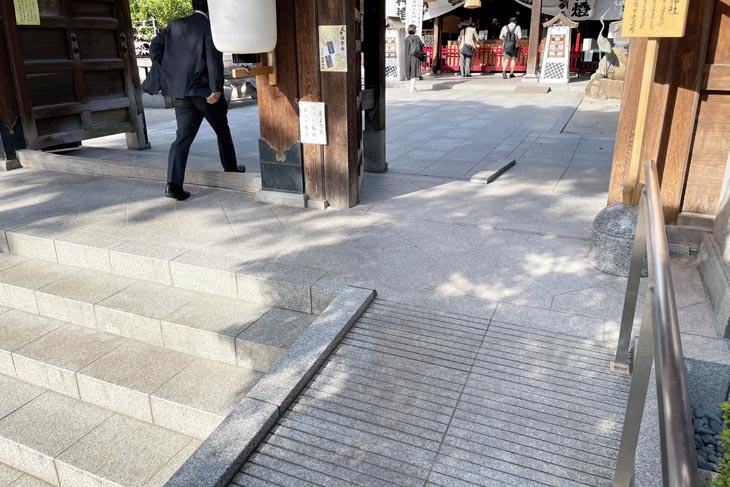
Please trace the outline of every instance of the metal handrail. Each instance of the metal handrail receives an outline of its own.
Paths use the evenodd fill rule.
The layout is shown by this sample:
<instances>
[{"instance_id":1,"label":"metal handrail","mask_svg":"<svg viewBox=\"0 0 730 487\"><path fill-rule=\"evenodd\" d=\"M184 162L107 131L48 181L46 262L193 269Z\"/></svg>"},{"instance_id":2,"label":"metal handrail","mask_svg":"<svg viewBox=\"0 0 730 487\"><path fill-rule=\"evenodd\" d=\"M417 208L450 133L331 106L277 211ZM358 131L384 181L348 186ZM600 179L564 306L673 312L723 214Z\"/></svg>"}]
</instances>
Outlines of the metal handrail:
<instances>
[{"instance_id":1,"label":"metal handrail","mask_svg":"<svg viewBox=\"0 0 730 487\"><path fill-rule=\"evenodd\" d=\"M689 405L676 303L656 167L654 161L646 161L645 166L646 184L642 192L620 333L614 367L629 370L630 343L644 259L648 259L649 283L640 333L631 366L632 377L613 485L617 487L629 487L634 485L636 450L653 361L655 368L661 449L663 487L698 487L697 460Z\"/></svg>"}]
</instances>

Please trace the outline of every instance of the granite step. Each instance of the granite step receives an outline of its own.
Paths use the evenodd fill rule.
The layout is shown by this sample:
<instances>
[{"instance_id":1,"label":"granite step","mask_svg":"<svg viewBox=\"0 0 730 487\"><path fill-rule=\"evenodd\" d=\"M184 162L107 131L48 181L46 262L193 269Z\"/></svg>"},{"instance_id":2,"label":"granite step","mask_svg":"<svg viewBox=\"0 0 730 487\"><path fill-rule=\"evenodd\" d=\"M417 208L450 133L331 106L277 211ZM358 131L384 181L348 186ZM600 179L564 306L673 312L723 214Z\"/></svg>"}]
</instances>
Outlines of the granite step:
<instances>
[{"instance_id":1,"label":"granite step","mask_svg":"<svg viewBox=\"0 0 730 487\"><path fill-rule=\"evenodd\" d=\"M7 480L12 487L45 487L49 485L64 487L96 486L103 487L161 487L201 444L197 439L109 411L73 398L4 376L0 377L0 481Z\"/></svg>"},{"instance_id":2,"label":"granite step","mask_svg":"<svg viewBox=\"0 0 730 487\"><path fill-rule=\"evenodd\" d=\"M325 309L336 296L341 286L317 285L326 273L318 269L260 261L252 261L245 255L234 253L223 255L200 249L193 249L141 240L131 240L112 229L105 233L80 230L71 223L38 223L7 230L0 229L0 251L18 256L88 269L231 299L235 299L307 313L318 313Z\"/></svg>"},{"instance_id":3,"label":"granite step","mask_svg":"<svg viewBox=\"0 0 730 487\"><path fill-rule=\"evenodd\" d=\"M13 310L0 313L0 373L36 386L146 422L201 439L205 439L263 374L259 371L204 359L95 330Z\"/></svg>"},{"instance_id":4,"label":"granite step","mask_svg":"<svg viewBox=\"0 0 730 487\"><path fill-rule=\"evenodd\" d=\"M50 487L52 485L2 463L0 463L0 486L5 487Z\"/></svg>"},{"instance_id":5,"label":"granite step","mask_svg":"<svg viewBox=\"0 0 730 487\"><path fill-rule=\"evenodd\" d=\"M204 294L109 273L7 254L0 254L0 305L5 307L130 339L168 350L184 353L202 359L211 360L266 372L315 319L314 315L233 299Z\"/></svg>"}]
</instances>

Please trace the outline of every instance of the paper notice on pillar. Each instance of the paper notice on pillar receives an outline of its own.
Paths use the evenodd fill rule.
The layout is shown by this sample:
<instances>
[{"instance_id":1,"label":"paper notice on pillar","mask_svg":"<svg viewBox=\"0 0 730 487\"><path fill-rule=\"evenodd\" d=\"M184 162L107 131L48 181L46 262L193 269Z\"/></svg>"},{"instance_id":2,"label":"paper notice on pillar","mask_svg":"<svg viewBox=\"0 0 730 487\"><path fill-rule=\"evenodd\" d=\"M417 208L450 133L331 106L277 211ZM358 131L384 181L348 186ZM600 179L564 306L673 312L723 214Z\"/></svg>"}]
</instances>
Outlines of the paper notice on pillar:
<instances>
[{"instance_id":1,"label":"paper notice on pillar","mask_svg":"<svg viewBox=\"0 0 730 487\"><path fill-rule=\"evenodd\" d=\"M683 37L685 33L689 0L626 0L622 30L622 35L626 37Z\"/></svg>"},{"instance_id":2,"label":"paper notice on pillar","mask_svg":"<svg viewBox=\"0 0 730 487\"><path fill-rule=\"evenodd\" d=\"M559 8L565 12L566 16L575 21L587 20L595 17L596 0L560 0Z\"/></svg>"},{"instance_id":3,"label":"paper notice on pillar","mask_svg":"<svg viewBox=\"0 0 730 487\"><path fill-rule=\"evenodd\" d=\"M299 101L300 138L302 143L307 144L327 145L327 136L326 123L325 104L320 102L311 102Z\"/></svg>"},{"instance_id":4,"label":"paper notice on pillar","mask_svg":"<svg viewBox=\"0 0 730 487\"><path fill-rule=\"evenodd\" d=\"M328 25L324 26L319 26L320 67L321 72L347 72L347 66L348 62L347 55L347 34L345 25Z\"/></svg>"},{"instance_id":5,"label":"paper notice on pillar","mask_svg":"<svg viewBox=\"0 0 730 487\"><path fill-rule=\"evenodd\" d=\"M14 0L14 6L17 25L41 25L38 0Z\"/></svg>"},{"instance_id":6,"label":"paper notice on pillar","mask_svg":"<svg viewBox=\"0 0 730 487\"><path fill-rule=\"evenodd\" d=\"M422 31L424 11L424 4L423 0L407 0L407 6L405 24L406 28L411 25L416 25L416 35L422 38Z\"/></svg>"}]
</instances>

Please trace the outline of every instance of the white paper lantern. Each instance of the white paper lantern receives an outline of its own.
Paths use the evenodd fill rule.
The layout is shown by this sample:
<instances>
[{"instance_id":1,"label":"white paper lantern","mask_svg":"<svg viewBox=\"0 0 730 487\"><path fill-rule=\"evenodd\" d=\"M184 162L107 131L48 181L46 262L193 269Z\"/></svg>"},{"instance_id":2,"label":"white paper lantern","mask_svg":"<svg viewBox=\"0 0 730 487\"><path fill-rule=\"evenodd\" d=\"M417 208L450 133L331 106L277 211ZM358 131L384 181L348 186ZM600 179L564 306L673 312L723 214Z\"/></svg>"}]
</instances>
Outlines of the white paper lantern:
<instances>
[{"instance_id":1,"label":"white paper lantern","mask_svg":"<svg viewBox=\"0 0 730 487\"><path fill-rule=\"evenodd\" d=\"M275 48L277 40L276 7L276 0L210 0L209 5L209 11L213 40L217 49L223 52L241 54L250 54L268 52Z\"/></svg>"}]
</instances>

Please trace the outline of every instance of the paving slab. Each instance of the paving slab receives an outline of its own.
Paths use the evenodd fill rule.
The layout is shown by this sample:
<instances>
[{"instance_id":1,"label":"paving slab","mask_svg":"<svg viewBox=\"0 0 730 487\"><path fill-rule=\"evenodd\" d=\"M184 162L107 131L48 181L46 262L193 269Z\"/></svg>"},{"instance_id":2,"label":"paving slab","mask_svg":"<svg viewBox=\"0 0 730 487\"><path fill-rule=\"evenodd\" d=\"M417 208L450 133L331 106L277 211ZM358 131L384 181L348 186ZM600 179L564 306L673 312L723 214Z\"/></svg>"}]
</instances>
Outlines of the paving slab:
<instances>
[{"instance_id":1,"label":"paving slab","mask_svg":"<svg viewBox=\"0 0 730 487\"><path fill-rule=\"evenodd\" d=\"M306 330L316 318L315 315L276 308L270 310L236 337L237 365L263 372L267 372L281 357L286 351Z\"/></svg>"},{"instance_id":2,"label":"paving slab","mask_svg":"<svg viewBox=\"0 0 730 487\"><path fill-rule=\"evenodd\" d=\"M171 379L194 361L194 357L139 343L126 342L76 373L81 400L152 424L153 420L149 395Z\"/></svg>"},{"instance_id":3,"label":"paving slab","mask_svg":"<svg viewBox=\"0 0 730 487\"><path fill-rule=\"evenodd\" d=\"M112 413L52 392L46 392L0 421L0 461L54 485L59 485L59 480L54 461L55 457L59 455L109 418Z\"/></svg>"},{"instance_id":4,"label":"paving slab","mask_svg":"<svg viewBox=\"0 0 730 487\"><path fill-rule=\"evenodd\" d=\"M79 394L76 379L76 372L108 353L123 343L124 339L85 328L71 325L65 325L52 331L14 352L13 357L17 378L63 394L72 397L78 398Z\"/></svg>"},{"instance_id":5,"label":"paving slab","mask_svg":"<svg viewBox=\"0 0 730 487\"><path fill-rule=\"evenodd\" d=\"M141 282L133 285L96 304L95 310L97 326L100 330L159 346L163 346L161 320L172 314L186 304L196 299L198 295L194 293L152 283Z\"/></svg>"},{"instance_id":6,"label":"paving slab","mask_svg":"<svg viewBox=\"0 0 730 487\"><path fill-rule=\"evenodd\" d=\"M88 232L76 232L63 236L55 241L55 245L57 257L60 264L82 267L105 272L112 272L109 250L126 242L116 237L100 234Z\"/></svg>"},{"instance_id":7,"label":"paving slab","mask_svg":"<svg viewBox=\"0 0 730 487\"><path fill-rule=\"evenodd\" d=\"M20 477L24 475L23 473L8 466L0 463L0 486L4 487L8 487L10 485Z\"/></svg>"},{"instance_id":8,"label":"paving slab","mask_svg":"<svg viewBox=\"0 0 730 487\"><path fill-rule=\"evenodd\" d=\"M56 329L64 323L43 317L13 310L0 315L0 373L10 376L16 376L16 371L12 356L12 353Z\"/></svg>"},{"instance_id":9,"label":"paving slab","mask_svg":"<svg viewBox=\"0 0 730 487\"><path fill-rule=\"evenodd\" d=\"M35 294L35 290L42 288L65 277L61 266L34 260L21 263L5 269L0 274L0 304L12 308L31 313L38 314L38 307Z\"/></svg>"},{"instance_id":10,"label":"paving slab","mask_svg":"<svg viewBox=\"0 0 730 487\"><path fill-rule=\"evenodd\" d=\"M243 332L270 309L266 306L231 299L211 297L200 297L184 305L161 321L164 347L210 359L232 364L237 364L235 338Z\"/></svg>"},{"instance_id":11,"label":"paving slab","mask_svg":"<svg viewBox=\"0 0 730 487\"><path fill-rule=\"evenodd\" d=\"M39 313L46 316L63 321L91 328L96 328L96 319L93 305L134 284L132 280L122 277L96 271L68 267L64 269L65 277L36 291Z\"/></svg>"},{"instance_id":12,"label":"paving slab","mask_svg":"<svg viewBox=\"0 0 730 487\"><path fill-rule=\"evenodd\" d=\"M204 439L213 431L262 376L262 374L253 370L220 363L198 360L188 366L152 393L151 397L152 411L156 424L178 431L182 431L194 437Z\"/></svg>"},{"instance_id":13,"label":"paving slab","mask_svg":"<svg viewBox=\"0 0 730 487\"><path fill-rule=\"evenodd\" d=\"M62 485L92 485L102 479L101 485L121 485L133 487L142 486L144 482L165 467L190 441L189 437L118 415L114 415L59 455L56 461L58 476Z\"/></svg>"},{"instance_id":14,"label":"paving slab","mask_svg":"<svg viewBox=\"0 0 730 487\"><path fill-rule=\"evenodd\" d=\"M312 304L311 287L325 275L325 271L296 266L284 265L265 262L258 262L246 267L238 274L238 290L239 298L250 301L308 313L312 313Z\"/></svg>"},{"instance_id":15,"label":"paving slab","mask_svg":"<svg viewBox=\"0 0 730 487\"><path fill-rule=\"evenodd\" d=\"M111 261L112 271L116 274L150 281L168 285L172 284L169 265L169 261L183 254L185 249L167 245L161 245L140 241L131 241L116 247L109 252Z\"/></svg>"}]
</instances>

